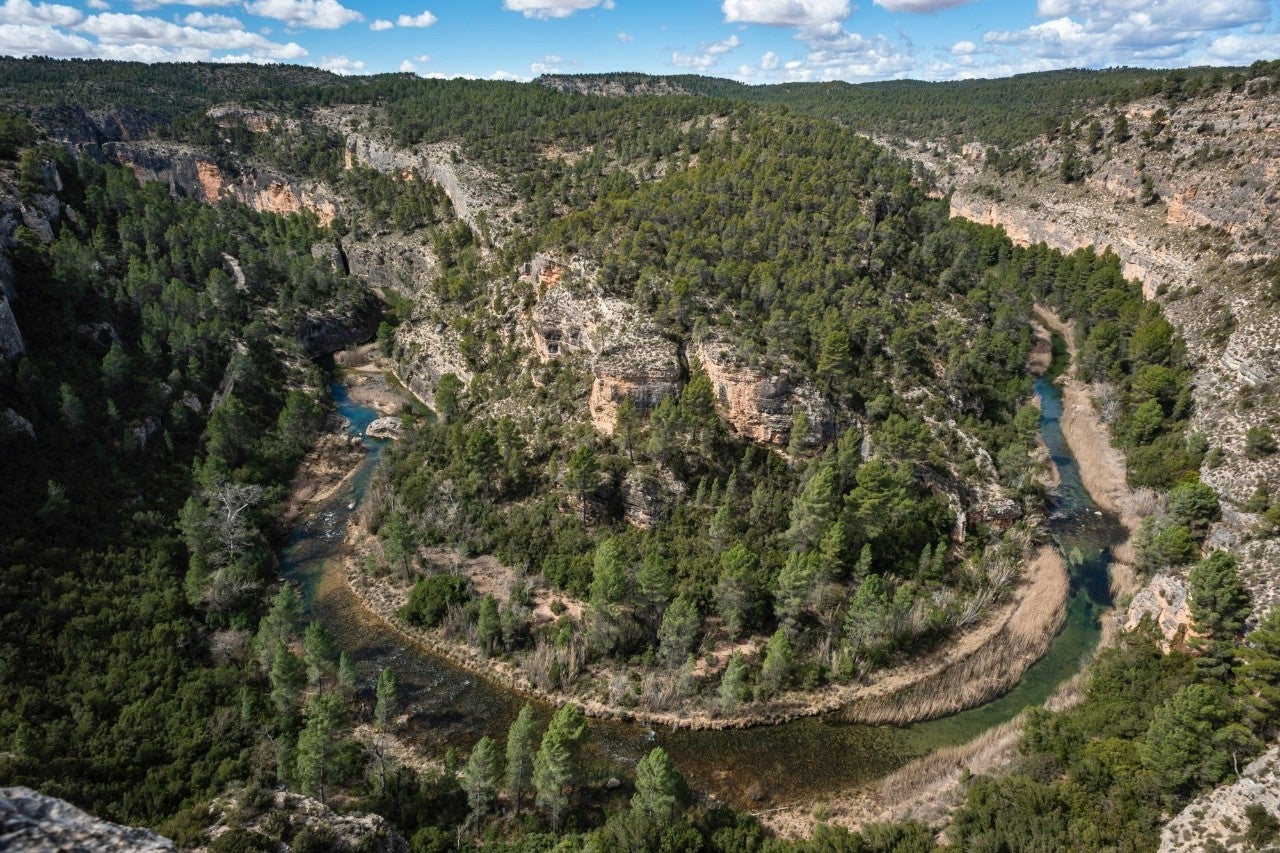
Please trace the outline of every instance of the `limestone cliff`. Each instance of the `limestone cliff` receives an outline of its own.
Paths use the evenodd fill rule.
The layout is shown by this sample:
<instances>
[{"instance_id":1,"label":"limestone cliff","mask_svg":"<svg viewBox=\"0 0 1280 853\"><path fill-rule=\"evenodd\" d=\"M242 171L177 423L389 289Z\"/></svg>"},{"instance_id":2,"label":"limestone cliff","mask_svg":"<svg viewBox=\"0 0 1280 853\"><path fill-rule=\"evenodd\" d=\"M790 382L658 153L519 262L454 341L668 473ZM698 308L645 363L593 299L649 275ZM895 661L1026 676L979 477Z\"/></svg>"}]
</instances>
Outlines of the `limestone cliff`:
<instances>
[{"instance_id":1,"label":"limestone cliff","mask_svg":"<svg viewBox=\"0 0 1280 853\"><path fill-rule=\"evenodd\" d=\"M1274 747L1242 769L1238 781L1214 790L1192 801L1161 830L1159 853L1198 853L1216 850L1240 850L1267 849L1254 846L1246 834L1251 824L1244 810L1251 805L1260 805L1273 819L1280 819L1280 747Z\"/></svg>"},{"instance_id":2,"label":"limestone cliff","mask_svg":"<svg viewBox=\"0 0 1280 853\"><path fill-rule=\"evenodd\" d=\"M678 393L682 377L677 344L663 337L655 325L627 301L599 293L594 286L594 272L577 261L565 261L539 255L525 273L540 295L529 316L528 327L533 350L543 363L566 355L581 354L589 361L593 379L587 408L592 422L602 433L611 434L615 428L618 405L629 396L643 415L664 398Z\"/></svg>"},{"instance_id":3,"label":"limestone cliff","mask_svg":"<svg viewBox=\"0 0 1280 853\"><path fill-rule=\"evenodd\" d=\"M772 371L748 362L730 343L708 336L694 344L694 354L711 382L719 411L738 433L754 441L784 447L789 443L795 410L802 409L808 416L814 442L831 438L835 429L834 410L817 391L786 367Z\"/></svg>"},{"instance_id":4,"label":"limestone cliff","mask_svg":"<svg viewBox=\"0 0 1280 853\"><path fill-rule=\"evenodd\" d=\"M314 213L322 224L329 225L341 211L340 201L330 190L314 182L298 182L266 168L250 168L237 174L228 174L210 155L188 146L154 142L109 142L101 146L103 155L111 161L130 168L140 182L159 181L167 183L174 194L212 203L226 199L237 201L257 210L285 215L306 210Z\"/></svg>"},{"instance_id":5,"label":"limestone cliff","mask_svg":"<svg viewBox=\"0 0 1280 853\"><path fill-rule=\"evenodd\" d=\"M123 826L99 819L60 799L44 795L25 787L0 788L0 849L30 853L60 853L64 851L121 851L125 853L150 853L154 851L172 851L176 849L171 841L149 830Z\"/></svg>"},{"instance_id":6,"label":"limestone cliff","mask_svg":"<svg viewBox=\"0 0 1280 853\"><path fill-rule=\"evenodd\" d=\"M1235 551L1259 612L1280 599L1280 539L1256 534L1257 516L1237 511L1261 481L1280 497L1280 453L1251 459L1245 453L1245 432L1254 425L1280 426L1280 396L1273 392L1280 375L1280 291L1264 262L1280 254L1280 146L1280 95L1225 91L1172 106L1164 101L1137 101L1124 109L1133 136L1124 142L1114 138L1115 114L1098 115L1107 139L1097 152L1085 155L1088 173L1080 184L1063 184L1060 175L1062 145L1040 138L1023 150L1038 166L1031 178L1004 176L982 163L954 157L951 214L1004 228L1014 241L1025 245L1042 241L1066 253L1087 246L1112 249L1122 261L1125 274L1141 281L1145 297L1161 301L1166 315L1182 333L1197 368L1192 426L1222 451L1221 464L1201 470L1201 477L1221 493L1227 510L1210 535L1210 544ZM910 156L913 148L898 146Z\"/></svg>"}]
</instances>

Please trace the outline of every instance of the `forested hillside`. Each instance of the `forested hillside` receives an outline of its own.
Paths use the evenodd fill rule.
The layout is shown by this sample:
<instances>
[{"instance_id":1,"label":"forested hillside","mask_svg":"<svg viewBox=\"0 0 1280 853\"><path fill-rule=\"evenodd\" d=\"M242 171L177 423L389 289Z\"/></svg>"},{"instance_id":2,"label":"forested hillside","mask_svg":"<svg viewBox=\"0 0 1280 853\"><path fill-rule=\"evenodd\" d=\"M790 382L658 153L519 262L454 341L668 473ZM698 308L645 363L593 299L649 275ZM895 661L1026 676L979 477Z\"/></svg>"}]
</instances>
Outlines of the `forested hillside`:
<instances>
[{"instance_id":1,"label":"forested hillside","mask_svg":"<svg viewBox=\"0 0 1280 853\"><path fill-rule=\"evenodd\" d=\"M1053 127L1066 138L1090 125L1068 114L1143 97L1173 102L1255 84L1268 68L1063 73L970 83L749 88L705 78L569 77L524 84L386 76L346 79L295 67L168 66L0 59L0 93L14 109L0 125L4 297L0 304L0 510L0 784L28 784L114 820L149 824L184 845L214 849L807 850L1151 849L1167 816L1259 755L1276 737L1278 612L1251 602L1238 559L1209 535L1224 506L1199 474L1222 450L1195 407L1196 354L1114 253L1016 245L999 229L954 218L934 175L872 143L861 132L992 144L991 168L1011 174L1033 161L1014 147ZM1049 539L1053 471L1039 445L1032 367L1049 346L1033 334L1037 306L1074 324L1077 376L1107 390L1106 418L1135 486L1161 509L1139 540L1140 572L1185 567L1192 631L1165 639L1146 622L1114 639L1058 711L1028 711L1018 753L996 772L962 780L954 815L845 829L819 825L805 841L770 838L757 820L691 789L666 751L649 743L635 767L591 747L592 716L709 728L794 719L918 671L947 673L950 650L1013 612L1036 570L1064 571ZM303 623L305 593L278 574L289 490L350 446L326 390L344 375L325 356L376 339L360 353L401 405L387 418L392 442L341 539L342 581L409 657L423 644L483 677L537 698L496 738L436 750L420 727L451 724L407 702L393 665L369 676L320 620ZM995 687L943 696L909 720L955 711L1005 690L1046 648L1066 582L1035 647L999 659ZM1276 832L1263 813L1240 834L1263 846Z\"/></svg>"}]
</instances>

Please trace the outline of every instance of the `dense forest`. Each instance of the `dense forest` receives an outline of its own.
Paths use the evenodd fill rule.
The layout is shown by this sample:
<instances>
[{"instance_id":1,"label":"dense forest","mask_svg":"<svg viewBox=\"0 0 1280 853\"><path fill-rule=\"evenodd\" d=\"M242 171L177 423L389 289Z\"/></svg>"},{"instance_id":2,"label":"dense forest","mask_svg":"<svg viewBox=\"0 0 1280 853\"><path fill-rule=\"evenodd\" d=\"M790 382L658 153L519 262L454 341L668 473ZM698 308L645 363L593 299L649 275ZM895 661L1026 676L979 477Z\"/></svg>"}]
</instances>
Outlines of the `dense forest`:
<instances>
[{"instance_id":1,"label":"dense forest","mask_svg":"<svg viewBox=\"0 0 1280 853\"><path fill-rule=\"evenodd\" d=\"M14 312L28 351L0 365L0 512L0 784L28 784L114 820L153 825L183 845L207 844L211 799L234 790L241 823L269 810L272 789L299 791L341 810L380 813L414 850L907 851L1152 848L1163 820L1274 742L1280 686L1280 612L1253 613L1234 557L1205 543L1220 502L1196 474L1215 449L1189 427L1193 370L1177 332L1110 254L1015 247L999 230L951 220L930 179L854 131L1019 142L1075 107L1154 94L1177 98L1240 82L1267 69L1065 72L978 83L748 88L704 78L664 78L682 92L650 95L647 80L609 76L638 94L608 98L536 85L381 77L346 80L309 69L0 60L0 89L16 109L0 123L3 184L15 208L50 210L48 232L29 220L13 229ZM391 766L368 732L395 732L400 696L392 668L368 682L277 573L280 516L292 476L331 416L313 330L340 325L354 343L376 336L391 365L413 361L415 323L456 329L469 378L444 373L423 409L405 409L403 436L381 462L362 514L371 576L406 580L402 618L496 661L516 663L541 688L591 696L600 666L617 673L606 700L621 706L727 715L785 692L856 682L952 639L1009 596L1021 563L1045 538L1046 489L1027 365L1037 303L1075 322L1080 376L1100 385L1131 484L1167 494L1167 508L1138 534L1138 571L1189 567L1194 635L1166 652L1150 624L1123 635L1088 668L1080 703L1061 711L1031 710L1013 766L973 780L939 847L936 827L914 822L816 830L803 842L769 838L756 819L700 797L660 747L610 784L583 759L592 726L573 702L547 716L524 710L501 743L490 736L417 766ZM127 110L154 140L202 149L229 174L257 167L328 186L347 206L328 228L309 212L285 216L182 198L59 137L89 108ZM622 398L604 431L586 411L596 368L589 349L539 356L527 321L557 287L572 304L627 305L645 320L630 331L669 346L670 389L654 398ZM345 163L343 133L311 110L358 106L364 130L401 147L448 142L495 177L504 217L468 228L436 183ZM376 296L318 246L375 241L388 234L428 247L433 274ZM766 442L735 427L715 379L727 365L791 387L781 437ZM281 819L220 834L213 850L334 849L332 830ZM441 551L515 567L516 582L499 597L431 556ZM288 117L297 133L268 135L203 113L228 100ZM669 496L651 524L629 518L624 486L639 480ZM1278 831L1265 813L1241 830L1242 843L1270 844ZM533 619L535 587L553 605L551 622ZM565 276L554 286L529 271L548 261ZM621 337L629 319L598 324Z\"/></svg>"}]
</instances>

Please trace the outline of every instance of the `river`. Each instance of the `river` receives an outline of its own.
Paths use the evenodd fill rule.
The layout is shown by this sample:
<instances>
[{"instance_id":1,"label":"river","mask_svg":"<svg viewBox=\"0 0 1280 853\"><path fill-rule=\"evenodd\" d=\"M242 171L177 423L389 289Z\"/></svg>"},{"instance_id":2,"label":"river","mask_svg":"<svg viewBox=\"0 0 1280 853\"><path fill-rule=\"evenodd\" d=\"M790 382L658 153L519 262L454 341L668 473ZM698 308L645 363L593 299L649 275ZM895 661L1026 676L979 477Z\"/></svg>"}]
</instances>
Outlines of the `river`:
<instances>
[{"instance_id":1,"label":"river","mask_svg":"<svg viewBox=\"0 0 1280 853\"><path fill-rule=\"evenodd\" d=\"M1117 519L1099 511L1088 495L1059 426L1062 409L1060 389L1043 376L1034 383L1042 411L1040 432L1058 469L1060 483L1051 496L1050 531L1070 563L1071 585L1065 624L1048 652L1007 695L984 705L940 719L904 727L842 723L837 712L770 727L719 731L656 731L640 725L594 720L590 723L589 771L599 780L619 773L618 765L631 766L657 743L665 747L694 789L741 807L757 808L821 800L836 793L860 787L936 749L963 743L1046 698L1080 668L1099 642L1101 613L1110 605L1108 569L1111 547L1124 538ZM526 700L407 642L368 613L348 587L341 568L346 525L366 489L386 442L365 438L366 458L343 492L311 509L297 524L281 554L283 576L301 585L308 614L322 622L340 647L353 656L367 690L381 667L392 666L400 680L402 707L410 711L409 736L429 754L439 755L450 745L466 751L485 733L504 742L507 727ZM353 435L360 435L377 413L353 404L340 382L329 388ZM534 703L540 718L549 716L551 708Z\"/></svg>"}]
</instances>

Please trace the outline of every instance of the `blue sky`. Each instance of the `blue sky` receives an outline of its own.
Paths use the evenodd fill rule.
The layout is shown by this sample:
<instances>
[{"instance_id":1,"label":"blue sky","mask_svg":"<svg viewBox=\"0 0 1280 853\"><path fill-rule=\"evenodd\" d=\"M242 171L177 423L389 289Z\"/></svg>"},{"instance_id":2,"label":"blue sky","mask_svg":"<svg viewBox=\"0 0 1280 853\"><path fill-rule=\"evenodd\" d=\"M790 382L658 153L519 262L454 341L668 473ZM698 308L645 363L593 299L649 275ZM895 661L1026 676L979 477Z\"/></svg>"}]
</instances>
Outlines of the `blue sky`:
<instances>
[{"instance_id":1,"label":"blue sky","mask_svg":"<svg viewBox=\"0 0 1280 853\"><path fill-rule=\"evenodd\" d=\"M948 79L997 76L1052 68L1125 66L1172 67L1202 64L1242 64L1280 57L1277 0L860 0L685 0L674 4L631 0L119 0L5 0L0 9L0 54L96 57L150 61L213 60L300 63L352 74L407 70L425 76L529 79L541 73L626 70L654 73L700 73L756 83L807 80Z\"/></svg>"}]
</instances>

